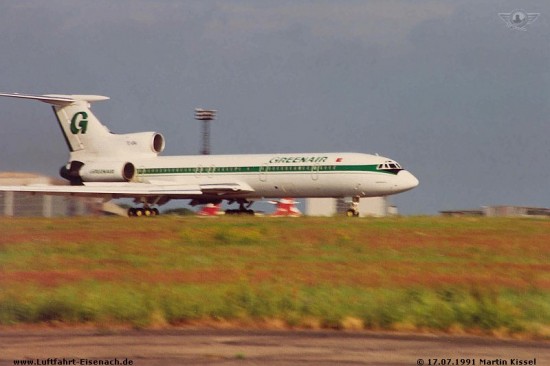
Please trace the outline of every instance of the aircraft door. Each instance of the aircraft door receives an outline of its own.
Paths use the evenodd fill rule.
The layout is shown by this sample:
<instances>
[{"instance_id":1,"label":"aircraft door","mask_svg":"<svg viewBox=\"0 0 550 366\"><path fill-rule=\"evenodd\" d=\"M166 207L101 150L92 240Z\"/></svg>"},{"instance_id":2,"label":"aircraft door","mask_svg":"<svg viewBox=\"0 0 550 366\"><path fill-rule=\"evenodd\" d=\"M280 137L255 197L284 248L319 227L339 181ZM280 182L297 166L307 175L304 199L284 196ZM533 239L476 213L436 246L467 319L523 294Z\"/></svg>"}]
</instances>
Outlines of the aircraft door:
<instances>
[{"instance_id":1,"label":"aircraft door","mask_svg":"<svg viewBox=\"0 0 550 366\"><path fill-rule=\"evenodd\" d=\"M261 165L259 169L259 177L260 181L265 182L267 181L267 175L269 168L269 166L266 162L265 164Z\"/></svg>"},{"instance_id":2,"label":"aircraft door","mask_svg":"<svg viewBox=\"0 0 550 366\"><path fill-rule=\"evenodd\" d=\"M195 169L195 177L198 178L202 175L200 174L203 173L203 169L204 170L202 165L198 165Z\"/></svg>"},{"instance_id":3,"label":"aircraft door","mask_svg":"<svg viewBox=\"0 0 550 366\"><path fill-rule=\"evenodd\" d=\"M319 164L315 164L311 166L311 176L312 180L317 181L319 177Z\"/></svg>"},{"instance_id":4,"label":"aircraft door","mask_svg":"<svg viewBox=\"0 0 550 366\"><path fill-rule=\"evenodd\" d=\"M207 174L209 178L212 178L214 173L215 173L215 165L210 165L207 170Z\"/></svg>"},{"instance_id":5,"label":"aircraft door","mask_svg":"<svg viewBox=\"0 0 550 366\"><path fill-rule=\"evenodd\" d=\"M142 182L144 181L145 171L146 170L144 166L142 165L140 165L137 170L137 173L135 179L138 182Z\"/></svg>"}]
</instances>

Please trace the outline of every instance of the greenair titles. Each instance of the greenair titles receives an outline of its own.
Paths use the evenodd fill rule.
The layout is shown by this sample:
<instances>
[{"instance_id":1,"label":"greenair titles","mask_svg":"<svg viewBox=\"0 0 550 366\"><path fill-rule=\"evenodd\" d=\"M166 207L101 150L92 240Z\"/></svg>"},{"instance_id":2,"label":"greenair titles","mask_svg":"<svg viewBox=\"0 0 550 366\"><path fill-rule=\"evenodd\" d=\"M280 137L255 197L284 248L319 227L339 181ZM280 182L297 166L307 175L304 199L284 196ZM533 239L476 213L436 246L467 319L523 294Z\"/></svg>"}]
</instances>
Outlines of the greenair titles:
<instances>
[{"instance_id":1,"label":"greenair titles","mask_svg":"<svg viewBox=\"0 0 550 366\"><path fill-rule=\"evenodd\" d=\"M114 174L115 172L115 170L113 169L94 169L90 171L90 174Z\"/></svg>"},{"instance_id":2,"label":"greenair titles","mask_svg":"<svg viewBox=\"0 0 550 366\"><path fill-rule=\"evenodd\" d=\"M303 157L274 157L268 162L273 164L280 163L286 163L290 164L295 163L323 163L327 161L328 157L324 156L314 156L310 157L306 156L301 156Z\"/></svg>"}]
</instances>

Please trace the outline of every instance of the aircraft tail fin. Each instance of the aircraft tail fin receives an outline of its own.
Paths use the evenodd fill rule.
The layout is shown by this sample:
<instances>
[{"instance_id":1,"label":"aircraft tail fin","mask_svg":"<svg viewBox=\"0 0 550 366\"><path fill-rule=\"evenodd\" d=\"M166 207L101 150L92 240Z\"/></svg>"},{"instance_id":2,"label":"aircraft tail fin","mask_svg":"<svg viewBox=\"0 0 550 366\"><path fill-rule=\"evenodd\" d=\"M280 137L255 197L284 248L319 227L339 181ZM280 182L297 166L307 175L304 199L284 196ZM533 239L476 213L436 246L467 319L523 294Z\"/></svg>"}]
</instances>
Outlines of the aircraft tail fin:
<instances>
[{"instance_id":1,"label":"aircraft tail fin","mask_svg":"<svg viewBox=\"0 0 550 366\"><path fill-rule=\"evenodd\" d=\"M43 95L33 95L13 93L0 93L0 96L25 99L36 100L52 105L53 111L56 116L69 149L72 153L86 150L86 153L94 153L99 154L104 144L101 143L105 137L109 135L109 131L95 116L90 109L90 103L109 99L108 97L96 95L59 95L55 94Z\"/></svg>"}]
</instances>

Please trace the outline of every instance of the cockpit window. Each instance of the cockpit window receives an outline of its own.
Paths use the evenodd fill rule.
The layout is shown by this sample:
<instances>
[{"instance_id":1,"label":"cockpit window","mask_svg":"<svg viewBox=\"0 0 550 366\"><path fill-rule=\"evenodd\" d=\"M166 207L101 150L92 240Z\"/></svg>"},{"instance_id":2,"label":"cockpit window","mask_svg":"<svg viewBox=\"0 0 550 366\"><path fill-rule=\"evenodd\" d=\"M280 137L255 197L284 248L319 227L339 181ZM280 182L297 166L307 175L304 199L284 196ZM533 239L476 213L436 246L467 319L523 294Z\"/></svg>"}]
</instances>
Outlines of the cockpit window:
<instances>
[{"instance_id":1,"label":"cockpit window","mask_svg":"<svg viewBox=\"0 0 550 366\"><path fill-rule=\"evenodd\" d=\"M387 161L383 163L382 163L377 166L377 170L389 172L396 174L401 170L403 170L403 169L397 162L393 161Z\"/></svg>"}]
</instances>

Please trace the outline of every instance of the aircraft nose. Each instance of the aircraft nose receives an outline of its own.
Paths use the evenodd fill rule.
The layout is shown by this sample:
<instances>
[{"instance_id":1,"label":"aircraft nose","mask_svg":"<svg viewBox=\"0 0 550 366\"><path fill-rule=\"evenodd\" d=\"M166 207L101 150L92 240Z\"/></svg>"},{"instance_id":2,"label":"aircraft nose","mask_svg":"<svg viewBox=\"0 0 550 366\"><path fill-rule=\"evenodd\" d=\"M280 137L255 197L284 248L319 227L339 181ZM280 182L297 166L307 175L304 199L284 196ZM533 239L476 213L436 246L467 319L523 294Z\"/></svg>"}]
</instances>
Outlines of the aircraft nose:
<instances>
[{"instance_id":1,"label":"aircraft nose","mask_svg":"<svg viewBox=\"0 0 550 366\"><path fill-rule=\"evenodd\" d=\"M405 170L403 170L398 173L398 189L401 193L402 192L412 189L418 186L419 182L419 181L414 175L409 172Z\"/></svg>"}]
</instances>

